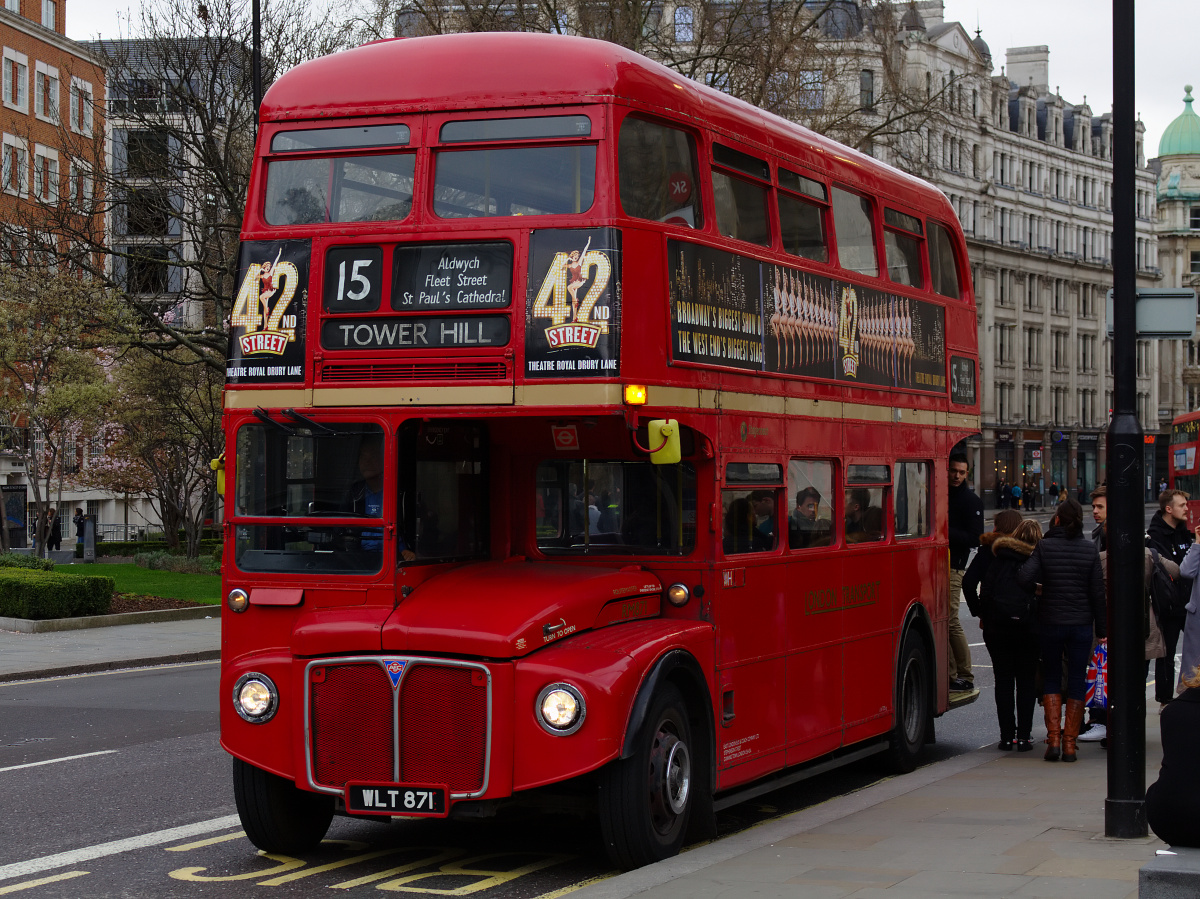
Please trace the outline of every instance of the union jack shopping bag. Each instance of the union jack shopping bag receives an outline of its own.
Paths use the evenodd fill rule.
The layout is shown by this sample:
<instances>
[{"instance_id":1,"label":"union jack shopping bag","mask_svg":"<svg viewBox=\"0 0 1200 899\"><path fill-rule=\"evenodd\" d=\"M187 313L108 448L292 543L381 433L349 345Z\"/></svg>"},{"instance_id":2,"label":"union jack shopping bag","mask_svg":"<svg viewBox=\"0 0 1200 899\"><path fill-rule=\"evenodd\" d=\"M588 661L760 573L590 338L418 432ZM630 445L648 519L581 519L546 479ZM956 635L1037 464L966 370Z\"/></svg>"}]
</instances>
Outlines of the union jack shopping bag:
<instances>
[{"instance_id":1,"label":"union jack shopping bag","mask_svg":"<svg viewBox=\"0 0 1200 899\"><path fill-rule=\"evenodd\" d=\"M1085 705L1089 707L1102 708L1107 708L1107 639L1101 639L1097 644L1092 654L1087 673L1087 689Z\"/></svg>"}]
</instances>

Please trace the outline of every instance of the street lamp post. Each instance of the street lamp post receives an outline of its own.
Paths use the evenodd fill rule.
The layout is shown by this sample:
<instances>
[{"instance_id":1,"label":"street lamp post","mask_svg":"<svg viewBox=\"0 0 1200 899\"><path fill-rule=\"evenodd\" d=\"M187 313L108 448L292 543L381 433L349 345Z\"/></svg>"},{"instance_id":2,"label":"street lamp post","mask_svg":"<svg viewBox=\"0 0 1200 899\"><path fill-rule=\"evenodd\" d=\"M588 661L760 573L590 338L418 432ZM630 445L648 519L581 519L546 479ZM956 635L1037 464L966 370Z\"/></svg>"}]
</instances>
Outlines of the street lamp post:
<instances>
[{"instance_id":1,"label":"street lamp post","mask_svg":"<svg viewBox=\"0 0 1200 899\"><path fill-rule=\"evenodd\" d=\"M261 27L260 0L252 0L252 82L255 131L256 136L259 120L259 114L262 98L261 65Z\"/></svg>"}]
</instances>

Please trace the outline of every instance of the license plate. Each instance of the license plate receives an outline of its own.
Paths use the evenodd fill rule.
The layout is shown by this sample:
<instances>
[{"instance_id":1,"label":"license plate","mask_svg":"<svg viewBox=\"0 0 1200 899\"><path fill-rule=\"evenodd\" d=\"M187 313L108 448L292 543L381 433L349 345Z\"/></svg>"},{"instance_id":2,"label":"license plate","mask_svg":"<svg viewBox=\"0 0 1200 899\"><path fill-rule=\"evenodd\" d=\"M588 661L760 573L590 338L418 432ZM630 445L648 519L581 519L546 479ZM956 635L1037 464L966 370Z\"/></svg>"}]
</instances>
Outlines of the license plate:
<instances>
[{"instance_id":1,"label":"license plate","mask_svg":"<svg viewBox=\"0 0 1200 899\"><path fill-rule=\"evenodd\" d=\"M447 813L447 790L445 786L406 784L346 784L345 799L348 812L355 814L368 814L394 816L414 816L445 817Z\"/></svg>"}]
</instances>

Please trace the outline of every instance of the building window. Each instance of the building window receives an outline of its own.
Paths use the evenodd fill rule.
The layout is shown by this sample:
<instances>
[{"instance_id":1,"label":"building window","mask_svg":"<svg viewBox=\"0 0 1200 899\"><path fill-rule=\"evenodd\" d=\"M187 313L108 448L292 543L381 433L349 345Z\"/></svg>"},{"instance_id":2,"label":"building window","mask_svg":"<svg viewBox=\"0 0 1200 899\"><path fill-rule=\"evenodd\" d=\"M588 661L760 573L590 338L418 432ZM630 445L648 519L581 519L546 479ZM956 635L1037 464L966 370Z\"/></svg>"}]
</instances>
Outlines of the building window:
<instances>
[{"instance_id":1,"label":"building window","mask_svg":"<svg viewBox=\"0 0 1200 899\"><path fill-rule=\"evenodd\" d=\"M4 8L9 11L19 14L20 10L20 0L4 0Z\"/></svg>"},{"instance_id":2,"label":"building window","mask_svg":"<svg viewBox=\"0 0 1200 899\"><path fill-rule=\"evenodd\" d=\"M131 178L162 178L168 173L169 153L169 143L166 133L154 131L131 131L126 134L126 166L124 174Z\"/></svg>"},{"instance_id":3,"label":"building window","mask_svg":"<svg viewBox=\"0 0 1200 899\"><path fill-rule=\"evenodd\" d=\"M169 233L171 214L171 201L166 191L152 188L131 189L126 192L125 213L125 233L130 235L145 236L165 236Z\"/></svg>"},{"instance_id":4,"label":"building window","mask_svg":"<svg viewBox=\"0 0 1200 899\"><path fill-rule=\"evenodd\" d=\"M168 290L168 262L169 252L167 248L155 246L126 247L125 251L129 254L126 260L126 292L130 294L165 294Z\"/></svg>"},{"instance_id":5,"label":"building window","mask_svg":"<svg viewBox=\"0 0 1200 899\"><path fill-rule=\"evenodd\" d=\"M1190 230L1200 230L1200 206L1194 206L1190 208Z\"/></svg>"},{"instance_id":6,"label":"building window","mask_svg":"<svg viewBox=\"0 0 1200 899\"><path fill-rule=\"evenodd\" d=\"M93 124L93 95L91 83L72 77L70 92L70 117L69 122L71 130L78 133L90 136Z\"/></svg>"},{"instance_id":7,"label":"building window","mask_svg":"<svg viewBox=\"0 0 1200 899\"><path fill-rule=\"evenodd\" d=\"M694 11L688 7L677 7L674 12L674 23L675 39L677 43L692 43L694 39Z\"/></svg>"},{"instance_id":8,"label":"building window","mask_svg":"<svg viewBox=\"0 0 1200 899\"><path fill-rule=\"evenodd\" d=\"M34 158L34 175L33 194L36 199L48 203L56 203L58 199L59 165L56 151L40 145L35 145Z\"/></svg>"},{"instance_id":9,"label":"building window","mask_svg":"<svg viewBox=\"0 0 1200 899\"><path fill-rule=\"evenodd\" d=\"M870 70L862 70L860 73L860 108L864 110L869 110L873 109L875 101L874 90L874 73Z\"/></svg>"},{"instance_id":10,"label":"building window","mask_svg":"<svg viewBox=\"0 0 1200 899\"><path fill-rule=\"evenodd\" d=\"M56 0L42 0L42 25L47 28L54 30L56 26L56 9L57 5Z\"/></svg>"},{"instance_id":11,"label":"building window","mask_svg":"<svg viewBox=\"0 0 1200 899\"><path fill-rule=\"evenodd\" d=\"M1190 273L1194 275L1200 274L1200 252L1196 251L1190 251Z\"/></svg>"},{"instance_id":12,"label":"building window","mask_svg":"<svg viewBox=\"0 0 1200 899\"><path fill-rule=\"evenodd\" d=\"M28 60L26 56L8 48L3 49L3 102L5 106L23 113L27 112L28 94Z\"/></svg>"},{"instance_id":13,"label":"building window","mask_svg":"<svg viewBox=\"0 0 1200 899\"><path fill-rule=\"evenodd\" d=\"M823 108L823 72L816 70L803 70L798 72L797 93L798 108L812 110Z\"/></svg>"},{"instance_id":14,"label":"building window","mask_svg":"<svg viewBox=\"0 0 1200 899\"><path fill-rule=\"evenodd\" d=\"M28 149L24 142L17 138L6 134L3 138L3 191L20 196L26 196L28 192Z\"/></svg>"},{"instance_id":15,"label":"building window","mask_svg":"<svg viewBox=\"0 0 1200 899\"><path fill-rule=\"evenodd\" d=\"M89 204L92 198L92 177L83 163L76 161L71 164L69 188L69 200L82 210Z\"/></svg>"},{"instance_id":16,"label":"building window","mask_svg":"<svg viewBox=\"0 0 1200 899\"><path fill-rule=\"evenodd\" d=\"M54 124L58 124L59 94L59 87L58 70L38 61L35 65L35 89L34 112L38 118Z\"/></svg>"}]
</instances>

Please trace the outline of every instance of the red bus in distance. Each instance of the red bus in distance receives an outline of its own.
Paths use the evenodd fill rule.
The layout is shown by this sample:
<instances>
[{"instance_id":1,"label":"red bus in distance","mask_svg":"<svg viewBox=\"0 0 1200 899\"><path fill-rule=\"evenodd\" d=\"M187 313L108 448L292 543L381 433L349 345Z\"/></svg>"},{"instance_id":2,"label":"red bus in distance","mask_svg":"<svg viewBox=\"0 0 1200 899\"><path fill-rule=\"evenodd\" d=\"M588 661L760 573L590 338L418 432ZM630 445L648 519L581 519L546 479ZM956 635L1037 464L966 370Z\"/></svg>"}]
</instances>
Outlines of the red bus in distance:
<instances>
[{"instance_id":1,"label":"red bus in distance","mask_svg":"<svg viewBox=\"0 0 1200 899\"><path fill-rule=\"evenodd\" d=\"M1197 448L1200 444L1200 411L1193 411L1177 416L1172 423L1169 452L1170 456L1168 467L1168 489L1179 489L1189 494L1189 508L1192 522L1200 522L1200 463L1197 459Z\"/></svg>"},{"instance_id":2,"label":"red bus in distance","mask_svg":"<svg viewBox=\"0 0 1200 899\"><path fill-rule=\"evenodd\" d=\"M689 836L712 834L716 809L839 764L883 752L896 770L912 770L948 702L946 457L978 428L976 317L964 239L948 200L932 186L611 44L578 38L515 33L442 36L380 42L304 64L280 77L265 96L243 230L225 392L227 474L221 728L245 832L264 851L302 852L321 841L333 814L401 816L487 815L500 802L587 790L613 862L628 869L675 854Z\"/></svg>"}]
</instances>

